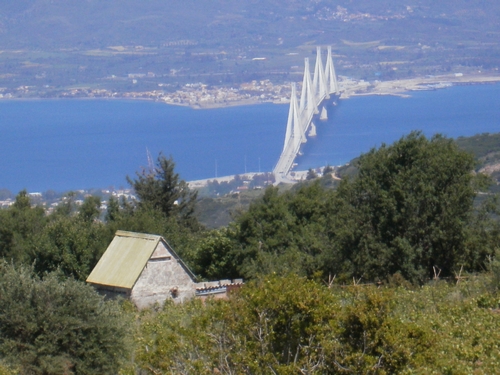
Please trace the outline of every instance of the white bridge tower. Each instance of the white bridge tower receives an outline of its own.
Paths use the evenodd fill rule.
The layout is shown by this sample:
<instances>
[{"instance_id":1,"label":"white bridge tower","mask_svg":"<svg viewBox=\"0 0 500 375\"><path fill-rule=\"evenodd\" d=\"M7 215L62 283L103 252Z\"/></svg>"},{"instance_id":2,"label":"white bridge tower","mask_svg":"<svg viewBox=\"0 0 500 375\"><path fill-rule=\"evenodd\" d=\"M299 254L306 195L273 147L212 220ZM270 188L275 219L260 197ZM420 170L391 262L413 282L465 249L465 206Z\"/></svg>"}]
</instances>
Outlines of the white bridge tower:
<instances>
[{"instance_id":1,"label":"white bridge tower","mask_svg":"<svg viewBox=\"0 0 500 375\"><path fill-rule=\"evenodd\" d=\"M283 150L279 159L273 171L277 184L281 182L290 182L287 177L288 173L292 169L294 160L299 152L301 144L307 141L307 130L311 127L315 128L312 123L313 117L319 113L318 107L322 105L324 101L330 99L331 95L338 96L340 91L333 62L331 48L329 45L326 65L324 69L322 59L321 47L317 47L316 61L313 78L311 78L309 59L305 57L305 66L301 94L299 103L297 103L296 84L292 82L290 106L286 130ZM324 106L322 116L326 116L326 110Z\"/></svg>"}]
</instances>

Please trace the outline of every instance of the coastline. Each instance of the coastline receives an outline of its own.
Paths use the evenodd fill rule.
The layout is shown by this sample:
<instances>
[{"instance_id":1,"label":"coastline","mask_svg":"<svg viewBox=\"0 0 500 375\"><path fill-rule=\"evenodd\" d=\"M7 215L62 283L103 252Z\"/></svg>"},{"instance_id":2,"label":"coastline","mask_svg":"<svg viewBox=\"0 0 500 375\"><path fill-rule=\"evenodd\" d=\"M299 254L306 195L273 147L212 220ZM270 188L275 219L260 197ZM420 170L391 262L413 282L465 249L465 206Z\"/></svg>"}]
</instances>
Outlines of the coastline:
<instances>
[{"instance_id":1,"label":"coastline","mask_svg":"<svg viewBox=\"0 0 500 375\"><path fill-rule=\"evenodd\" d=\"M453 74L423 77L405 79L401 80L385 81L375 81L372 83L361 81L355 82L343 81L344 85L340 99L347 99L354 96L381 95L387 95L403 97L410 97L411 91L429 91L447 88L456 85L496 84L500 82L500 74L495 75L478 73L479 74Z\"/></svg>"},{"instance_id":2,"label":"coastline","mask_svg":"<svg viewBox=\"0 0 500 375\"><path fill-rule=\"evenodd\" d=\"M266 95L250 95L246 92L239 92L231 88L216 88L212 91L227 98L217 100L213 94L207 93L206 89L182 91L167 94L158 92L146 92L142 93L134 92L119 95L115 92L100 91L99 93L84 93L64 92L56 96L44 98L33 96L27 97L7 95L0 95L0 101L32 101L55 100L94 100L151 101L169 105L187 107L197 110L217 109L221 108L265 104L289 104L290 100L288 89L283 90L287 85L277 86L269 85ZM404 98L410 97L412 91L429 91L441 89L457 85L500 84L500 74L486 74L482 73L470 74L455 73L452 74L410 78L398 80L368 82L363 80L355 80L340 76L339 81L341 94L339 99L347 99L358 96L384 95L396 96ZM276 91L277 87L281 87L278 95ZM198 95L196 99L192 99Z\"/></svg>"},{"instance_id":3,"label":"coastline","mask_svg":"<svg viewBox=\"0 0 500 375\"><path fill-rule=\"evenodd\" d=\"M213 102L215 103L198 104L194 104L174 102L165 102L165 101L153 98L142 98L123 96L105 97L51 97L47 98L37 97L0 97L0 102L5 101L18 101L22 102L35 101L53 101L74 100L91 101L95 100L102 101L100 100L111 101L139 101L154 102L173 106L186 107L197 110L205 110L232 107L257 105L264 104L277 104L275 105L289 104L289 102L281 102L269 100L245 99L223 103Z\"/></svg>"},{"instance_id":4,"label":"coastline","mask_svg":"<svg viewBox=\"0 0 500 375\"><path fill-rule=\"evenodd\" d=\"M450 79L454 81L457 86L455 89L453 87L449 90L440 91L440 93L434 93L428 90L436 90L440 88L450 87L445 85L441 85L437 87L430 87L428 86L422 87L422 85L415 87L419 90L425 89L426 91L423 93L418 93L414 96L423 97L431 97L435 95L440 96L446 96L448 92L451 93L458 93L459 97L455 97L459 99L462 98L468 102L468 94L460 94L462 91L462 89L456 89L460 86L457 85L464 85L463 89L468 90L475 92L482 92L483 88L488 92L498 92L499 85L498 82L500 82L500 76L490 77L483 76L463 77L454 77L446 76ZM191 178L187 179L191 186L197 185L201 186L209 181L217 180L221 181L225 181L233 179L235 175L244 176L249 175L249 173L245 174L240 170L239 173L237 168L232 170L226 170L230 173L225 173L219 174L218 179L213 173L208 173L201 177L208 177L203 180L196 178L196 174L191 176ZM375 84L365 85L362 91L355 93L361 95L407 95L394 92L381 92L381 90L378 92L373 92L375 87L385 85L396 84L400 85L398 89L401 87L401 81L385 81L387 82L373 83ZM37 106L45 108L45 103L47 103L47 107L50 103L47 99L35 98L32 97L23 99L19 98L12 98L11 100L17 101L22 100L26 100L30 101L34 103L38 102L41 103L40 100L45 100L44 104L39 104ZM124 99L115 97L113 98L104 98L113 101L108 101L108 103L118 102L124 100L124 103L128 102L133 104L130 97ZM354 105L355 107L358 100L353 100L344 102L342 109L350 108ZM439 77L426 77L426 83L433 81L443 82L442 76ZM100 103L95 101L100 98L81 98L90 103ZM154 107L159 110L165 109L165 107L167 111L169 107L158 104L157 106L155 103ZM398 102L407 102L405 103L400 103L403 105L410 105L413 99L407 101L405 100L398 100ZM253 109L250 107L246 108L252 109L251 112L255 110L260 110L260 108L266 108L271 109L269 105L263 107L260 106ZM272 165L269 163L269 168L263 168L262 170L264 173L267 169L267 173L272 169ZM144 103L151 102L152 99L139 99ZM275 107L275 110L283 111L284 107ZM320 159L320 163L326 163L326 159L322 157ZM255 165L251 164L254 166L249 169L249 172L253 170L255 173ZM372 96L370 100L374 99L374 100L378 101L377 96ZM298 169L305 169L306 165L304 163L303 167L298 166ZM454 100L453 103L460 103L462 100ZM414 85L417 80L413 80L409 82ZM488 95L488 98L494 98L496 95ZM242 158L244 154L238 153L238 157ZM71 103L67 101L59 101L59 103ZM212 170L214 165L210 165L208 169ZM228 176L231 172L233 172L233 176ZM244 103L250 103L247 99ZM5 109L6 108L11 106L4 105ZM245 107L241 107L244 111L249 111L244 109ZM55 105L56 103L59 100L54 100ZM199 115L203 116L204 111ZM81 102L84 106L85 101ZM422 82L422 80L419 80L418 83ZM140 101L135 103L141 104ZM339 113L341 108L338 107ZM112 113L111 116L117 115ZM482 103L486 100L481 100ZM498 131L497 128L493 131ZM25 154L23 154L22 157L23 159ZM406 93L412 93L407 91L406 91ZM406 86L405 89L409 89ZM69 99L68 97L63 99ZM496 99L495 102L499 102ZM75 104L78 104L76 100ZM192 110L187 112L193 112ZM208 111L207 114L211 114ZM120 111L119 107L117 110ZM13 106L15 106L13 101ZM18 147L21 149L23 147ZM385 97L388 99L389 97ZM341 164L340 162L337 164ZM488 131L492 132L491 130Z\"/></svg>"},{"instance_id":5,"label":"coastline","mask_svg":"<svg viewBox=\"0 0 500 375\"><path fill-rule=\"evenodd\" d=\"M361 96L383 95L396 96L404 98L410 98L412 91L430 91L447 88L456 85L466 85L495 84L500 83L500 74L485 74L481 73L473 74L466 74L456 73L454 74L440 75L424 77L418 77L398 80L366 82L362 80L358 81L343 77L339 82L342 93L339 99L349 99L350 97ZM168 102L164 100L152 99L170 105L185 106L193 109L200 110L264 104L268 103L280 105L285 104L289 104L290 100L289 96L264 100L255 97L249 98L241 98L234 100L228 100L223 102L213 101L215 102L206 101L194 104L175 102ZM125 96L124 99L130 99Z\"/></svg>"},{"instance_id":6,"label":"coastline","mask_svg":"<svg viewBox=\"0 0 500 375\"><path fill-rule=\"evenodd\" d=\"M236 176L238 176L243 180L252 180L254 176L259 175L265 175L273 172L250 172L234 175L223 176L204 179L188 181L187 182L190 188L199 189L207 186L209 182L216 181L220 183L225 182L229 182L235 179ZM294 175L293 178L289 177L292 181L298 182L306 180L307 174L310 172L307 170L301 170L299 171L293 171ZM322 169L326 168L324 166L317 168Z\"/></svg>"}]
</instances>

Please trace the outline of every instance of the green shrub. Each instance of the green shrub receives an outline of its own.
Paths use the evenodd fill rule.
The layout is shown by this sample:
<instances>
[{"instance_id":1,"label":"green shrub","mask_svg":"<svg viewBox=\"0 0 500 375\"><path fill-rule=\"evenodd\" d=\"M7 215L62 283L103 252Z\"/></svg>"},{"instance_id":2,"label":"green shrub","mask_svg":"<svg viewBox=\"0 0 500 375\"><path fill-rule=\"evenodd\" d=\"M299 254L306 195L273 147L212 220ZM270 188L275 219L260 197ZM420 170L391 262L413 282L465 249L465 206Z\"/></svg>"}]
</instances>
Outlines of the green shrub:
<instances>
[{"instance_id":1,"label":"green shrub","mask_svg":"<svg viewBox=\"0 0 500 375\"><path fill-rule=\"evenodd\" d=\"M106 302L88 285L71 279L59 280L55 274L50 274L41 279L34 275L32 269L22 267L16 268L4 262L0 264L0 358L4 358L6 362L19 368L21 374L105 374L116 373L120 365L127 357L127 319L116 302Z\"/></svg>"}]
</instances>

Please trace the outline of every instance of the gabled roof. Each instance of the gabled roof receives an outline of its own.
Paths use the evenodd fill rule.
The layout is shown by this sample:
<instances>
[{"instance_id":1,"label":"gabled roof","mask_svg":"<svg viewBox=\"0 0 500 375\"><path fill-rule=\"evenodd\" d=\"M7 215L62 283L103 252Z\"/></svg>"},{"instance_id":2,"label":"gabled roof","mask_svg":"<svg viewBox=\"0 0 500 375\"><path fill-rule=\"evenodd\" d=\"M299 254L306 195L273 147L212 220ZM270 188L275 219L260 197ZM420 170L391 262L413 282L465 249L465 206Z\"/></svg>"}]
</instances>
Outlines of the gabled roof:
<instances>
[{"instance_id":1,"label":"gabled roof","mask_svg":"<svg viewBox=\"0 0 500 375\"><path fill-rule=\"evenodd\" d=\"M166 248L169 250L194 281L195 277L186 265L182 261L168 244L161 236L123 231L117 231L114 238L87 279L88 283L131 289L136 282L160 241L164 243Z\"/></svg>"}]
</instances>

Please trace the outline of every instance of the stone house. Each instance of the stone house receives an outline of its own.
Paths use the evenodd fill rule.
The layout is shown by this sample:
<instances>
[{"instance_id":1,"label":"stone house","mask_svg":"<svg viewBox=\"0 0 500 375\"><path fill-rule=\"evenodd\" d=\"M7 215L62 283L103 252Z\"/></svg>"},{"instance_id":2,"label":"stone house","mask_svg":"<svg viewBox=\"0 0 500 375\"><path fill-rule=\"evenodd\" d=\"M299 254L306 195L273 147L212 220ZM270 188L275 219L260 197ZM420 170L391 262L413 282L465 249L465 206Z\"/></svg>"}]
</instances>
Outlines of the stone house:
<instances>
[{"instance_id":1,"label":"stone house","mask_svg":"<svg viewBox=\"0 0 500 375\"><path fill-rule=\"evenodd\" d=\"M99 292L112 298L120 295L131 300L140 309L156 303L162 304L165 300L170 298L177 302L182 302L195 296L197 286L195 276L169 245L162 236L122 231L117 231L114 238L86 281L95 287Z\"/></svg>"}]
</instances>

